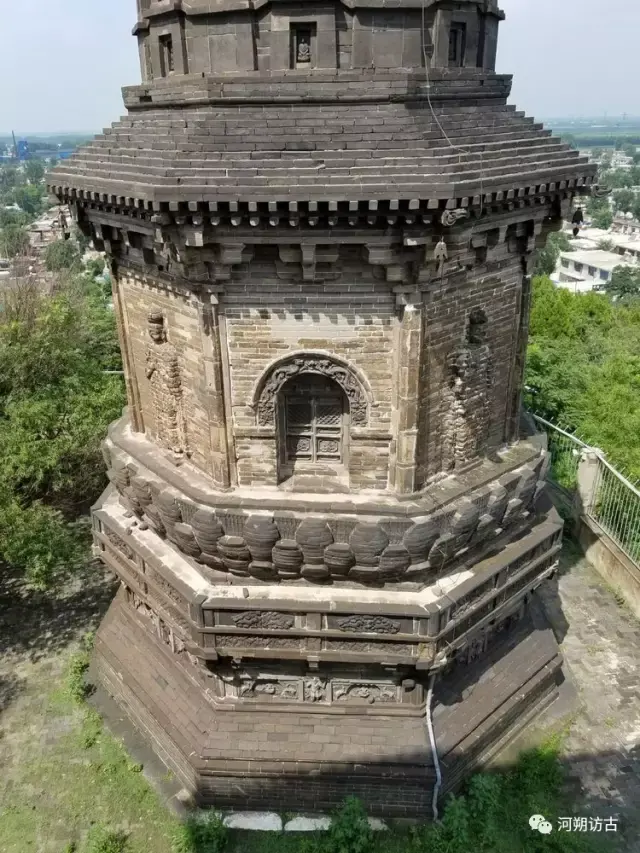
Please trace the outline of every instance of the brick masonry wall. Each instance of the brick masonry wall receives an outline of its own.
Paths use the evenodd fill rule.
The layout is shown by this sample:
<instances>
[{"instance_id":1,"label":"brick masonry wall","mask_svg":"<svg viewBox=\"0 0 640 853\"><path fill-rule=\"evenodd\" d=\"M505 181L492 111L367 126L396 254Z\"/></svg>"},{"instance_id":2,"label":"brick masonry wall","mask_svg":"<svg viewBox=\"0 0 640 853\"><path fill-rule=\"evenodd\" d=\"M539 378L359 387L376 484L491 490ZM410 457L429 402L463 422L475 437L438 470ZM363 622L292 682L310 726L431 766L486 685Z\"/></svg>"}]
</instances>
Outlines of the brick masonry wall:
<instances>
[{"instance_id":1,"label":"brick masonry wall","mask_svg":"<svg viewBox=\"0 0 640 853\"><path fill-rule=\"evenodd\" d=\"M447 358L452 352L463 346L469 313L480 307L487 315L487 339L493 362L493 380L489 400L488 448L503 444L513 389L512 366L514 362L519 317L522 276L519 258L515 257L502 263L498 274L484 275L471 274L463 281L453 279L449 285L443 288L436 287L425 294L425 330L421 372L421 390L419 412L419 438L417 458L417 483L419 488L442 470L446 419L449 403L447 392L450 380Z\"/></svg>"},{"instance_id":2,"label":"brick masonry wall","mask_svg":"<svg viewBox=\"0 0 640 853\"><path fill-rule=\"evenodd\" d=\"M192 453L191 462L206 473L213 474L212 433L210 421L210 405L205 398L203 339L198 307L184 295L167 291L166 286L156 284L148 278L121 272L117 283L122 303L133 385L137 393L145 433L152 439L158 436L151 387L146 375L146 356L151 341L148 334L147 317L150 311L159 310L163 313L169 343L175 347L179 359L184 411L187 425L187 439ZM135 405L135 401L129 400L130 405Z\"/></svg>"},{"instance_id":3,"label":"brick masonry wall","mask_svg":"<svg viewBox=\"0 0 640 853\"><path fill-rule=\"evenodd\" d=\"M338 280L304 282L298 265L292 265L293 280L282 280L276 273L277 251L270 247L256 247L253 260L235 271L221 300L221 312L225 317L229 360L231 404L234 427L244 431L235 441L240 484L274 484L276 456L275 439L246 436L256 426L256 414L251 406L256 387L272 362L281 356L298 351L325 351L345 360L359 370L370 387L372 398L368 428L359 431L363 438L350 437L350 474L353 487L387 488L389 448L392 425L392 390L394 386L394 350L398 324L391 285L376 278L375 268L364 262L359 247L341 247Z\"/></svg>"}]
</instances>

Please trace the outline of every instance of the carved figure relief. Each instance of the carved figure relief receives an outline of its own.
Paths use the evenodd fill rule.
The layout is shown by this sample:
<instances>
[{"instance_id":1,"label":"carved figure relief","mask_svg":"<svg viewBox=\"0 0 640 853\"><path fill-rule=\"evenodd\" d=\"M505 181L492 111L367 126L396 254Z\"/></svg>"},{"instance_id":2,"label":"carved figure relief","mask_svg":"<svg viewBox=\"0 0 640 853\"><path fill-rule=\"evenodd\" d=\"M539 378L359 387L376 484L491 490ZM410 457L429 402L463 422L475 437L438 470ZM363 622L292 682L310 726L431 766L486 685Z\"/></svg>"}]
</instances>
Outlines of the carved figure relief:
<instances>
[{"instance_id":1,"label":"carved figure relief","mask_svg":"<svg viewBox=\"0 0 640 853\"><path fill-rule=\"evenodd\" d=\"M183 656L192 666L199 666L199 659L188 651L183 640L175 634L173 628L163 621L157 613L141 598L135 592L129 591L129 600L134 609L145 618L149 620L157 637L166 645L170 647L172 652L179 656Z\"/></svg>"},{"instance_id":2,"label":"carved figure relief","mask_svg":"<svg viewBox=\"0 0 640 853\"><path fill-rule=\"evenodd\" d=\"M293 357L287 362L278 366L274 369L262 388L257 405L258 423L262 426L274 425L277 395L288 380L299 374L313 373L328 377L337 383L347 396L352 425L365 425L367 421L368 409L365 391L356 376L346 367L327 357L298 355Z\"/></svg>"},{"instance_id":3,"label":"carved figure relief","mask_svg":"<svg viewBox=\"0 0 640 853\"><path fill-rule=\"evenodd\" d=\"M354 615L338 620L338 625L340 630L348 632L378 633L385 634L393 634L398 633L400 627L400 623L382 616L360 615Z\"/></svg>"},{"instance_id":4,"label":"carved figure relief","mask_svg":"<svg viewBox=\"0 0 640 853\"><path fill-rule=\"evenodd\" d=\"M149 570L147 573L149 579L159 587L171 600L182 608L185 608L185 601L181 595L159 574L153 570Z\"/></svg>"},{"instance_id":5,"label":"carved figure relief","mask_svg":"<svg viewBox=\"0 0 640 853\"><path fill-rule=\"evenodd\" d=\"M229 684L225 692L227 696L265 701L291 701L314 704L318 702L366 704L399 702L398 689L391 684L381 683L354 682L346 680L326 680L319 677L303 679L281 679L266 675L251 678L241 677L239 684L237 680Z\"/></svg>"},{"instance_id":6,"label":"carved figure relief","mask_svg":"<svg viewBox=\"0 0 640 853\"><path fill-rule=\"evenodd\" d=\"M160 312L153 312L148 315L148 330L152 343L147 349L146 362L146 377L150 384L158 442L170 452L177 464L185 457L189 455L180 366L176 349L167 339L164 317Z\"/></svg>"},{"instance_id":7,"label":"carved figure relief","mask_svg":"<svg viewBox=\"0 0 640 853\"><path fill-rule=\"evenodd\" d=\"M487 332L487 319L483 310L477 308L470 315L464 347L450 355L448 365L450 374L449 397L449 408L445 420L445 466L451 470L473 459L481 450L488 435L490 407L490 391L493 379L493 364L490 349L486 342Z\"/></svg>"},{"instance_id":8,"label":"carved figure relief","mask_svg":"<svg viewBox=\"0 0 640 853\"><path fill-rule=\"evenodd\" d=\"M304 697L306 701L316 702L325 699L326 682L317 677L308 679L304 681Z\"/></svg>"},{"instance_id":9,"label":"carved figure relief","mask_svg":"<svg viewBox=\"0 0 640 853\"><path fill-rule=\"evenodd\" d=\"M116 533L105 526L102 531L112 545L131 561L135 561L135 555L131 547Z\"/></svg>"},{"instance_id":10,"label":"carved figure relief","mask_svg":"<svg viewBox=\"0 0 640 853\"><path fill-rule=\"evenodd\" d=\"M397 701L396 689L390 685L351 683L346 683L333 684L333 698L335 701L346 702L356 700L363 700L370 704L378 703L387 703Z\"/></svg>"},{"instance_id":11,"label":"carved figure relief","mask_svg":"<svg viewBox=\"0 0 640 853\"><path fill-rule=\"evenodd\" d=\"M246 698L259 698L262 696L267 696L279 699L299 699L299 693L298 682L294 681L283 682L275 681L264 681L255 680L243 683L239 691L239 696Z\"/></svg>"},{"instance_id":12,"label":"carved figure relief","mask_svg":"<svg viewBox=\"0 0 640 853\"><path fill-rule=\"evenodd\" d=\"M297 44L297 52L296 59L298 63L309 63L311 59L311 49L308 35L304 32L298 33Z\"/></svg>"},{"instance_id":13,"label":"carved figure relief","mask_svg":"<svg viewBox=\"0 0 640 853\"><path fill-rule=\"evenodd\" d=\"M233 617L233 621L236 626L243 628L279 629L284 630L292 628L295 622L294 616L277 612L267 611L262 612L258 611L248 611L239 614Z\"/></svg>"}]
</instances>

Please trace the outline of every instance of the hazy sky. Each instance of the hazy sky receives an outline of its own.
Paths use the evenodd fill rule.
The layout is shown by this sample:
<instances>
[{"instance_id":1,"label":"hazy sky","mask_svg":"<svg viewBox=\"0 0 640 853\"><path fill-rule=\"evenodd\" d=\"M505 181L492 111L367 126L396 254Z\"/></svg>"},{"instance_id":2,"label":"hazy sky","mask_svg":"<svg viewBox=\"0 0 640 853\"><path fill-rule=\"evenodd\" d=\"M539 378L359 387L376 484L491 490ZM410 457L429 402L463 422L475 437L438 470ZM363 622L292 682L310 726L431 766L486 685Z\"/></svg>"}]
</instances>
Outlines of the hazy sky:
<instances>
[{"instance_id":1,"label":"hazy sky","mask_svg":"<svg viewBox=\"0 0 640 853\"><path fill-rule=\"evenodd\" d=\"M98 131L124 113L119 87L140 82L136 42L130 33L135 21L135 0L23 0L19 3L5 3L0 28L0 132L69 131ZM511 100L530 115L553 117L560 115L640 115L640 50L637 43L640 30L640 2L631 0L543 0L501 0L508 17L502 26L497 70L516 74Z\"/></svg>"}]
</instances>

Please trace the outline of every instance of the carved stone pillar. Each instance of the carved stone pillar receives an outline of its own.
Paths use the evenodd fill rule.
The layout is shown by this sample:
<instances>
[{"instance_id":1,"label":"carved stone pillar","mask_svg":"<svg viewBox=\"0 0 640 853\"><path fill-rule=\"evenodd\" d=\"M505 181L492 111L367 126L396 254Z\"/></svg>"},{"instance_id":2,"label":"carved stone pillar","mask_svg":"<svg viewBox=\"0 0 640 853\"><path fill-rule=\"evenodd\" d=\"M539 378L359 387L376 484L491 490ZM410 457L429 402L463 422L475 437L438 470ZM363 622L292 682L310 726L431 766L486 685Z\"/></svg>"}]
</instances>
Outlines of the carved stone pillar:
<instances>
[{"instance_id":1,"label":"carved stone pillar","mask_svg":"<svg viewBox=\"0 0 640 853\"><path fill-rule=\"evenodd\" d=\"M423 328L423 312L421 304L409 303L404 307L399 329L396 353L396 401L397 413L395 466L392 467L391 476L397 494L402 495L410 494L416 490L416 452L418 437L418 410L420 383L420 371Z\"/></svg>"},{"instance_id":2,"label":"carved stone pillar","mask_svg":"<svg viewBox=\"0 0 640 853\"><path fill-rule=\"evenodd\" d=\"M204 358L204 389L203 398L206 402L209 419L210 445L212 465L212 476L216 486L227 489L231 486L231 478L224 394L224 378L220 338L220 327L218 311L218 297L214 294L210 295L204 294L202 302L198 303L200 328Z\"/></svg>"},{"instance_id":3,"label":"carved stone pillar","mask_svg":"<svg viewBox=\"0 0 640 853\"><path fill-rule=\"evenodd\" d=\"M516 344L515 360L511 384L512 390L512 405L507 424L505 439L509 441L515 440L518 434L520 414L522 403L522 395L528 335L531 300L531 276L525 274L522 278L519 319Z\"/></svg>"},{"instance_id":4,"label":"carved stone pillar","mask_svg":"<svg viewBox=\"0 0 640 853\"><path fill-rule=\"evenodd\" d=\"M137 380L130 348L130 338L125 306L120 291L120 285L115 265L112 265L110 271L112 282L112 292L119 342L122 354L122 359L131 427L134 432L144 432L144 427L141 404Z\"/></svg>"}]
</instances>

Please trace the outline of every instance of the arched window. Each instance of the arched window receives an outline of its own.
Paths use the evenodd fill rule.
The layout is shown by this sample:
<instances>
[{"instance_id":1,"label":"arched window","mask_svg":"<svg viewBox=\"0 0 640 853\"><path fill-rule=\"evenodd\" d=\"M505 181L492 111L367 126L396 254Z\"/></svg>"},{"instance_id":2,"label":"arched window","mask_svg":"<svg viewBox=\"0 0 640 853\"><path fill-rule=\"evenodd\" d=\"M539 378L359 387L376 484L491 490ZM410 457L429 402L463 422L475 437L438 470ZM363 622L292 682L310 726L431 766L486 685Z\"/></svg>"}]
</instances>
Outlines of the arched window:
<instances>
[{"instance_id":1,"label":"arched window","mask_svg":"<svg viewBox=\"0 0 640 853\"><path fill-rule=\"evenodd\" d=\"M346 462L348 438L349 404L345 393L335 380L316 374L309 373L291 377L278 392L277 406L279 457L282 480L299 473L315 474L342 470Z\"/></svg>"}]
</instances>

